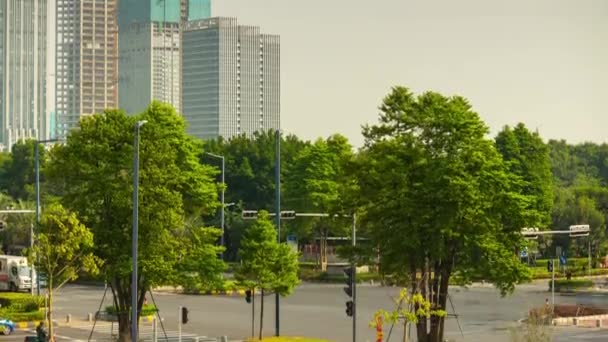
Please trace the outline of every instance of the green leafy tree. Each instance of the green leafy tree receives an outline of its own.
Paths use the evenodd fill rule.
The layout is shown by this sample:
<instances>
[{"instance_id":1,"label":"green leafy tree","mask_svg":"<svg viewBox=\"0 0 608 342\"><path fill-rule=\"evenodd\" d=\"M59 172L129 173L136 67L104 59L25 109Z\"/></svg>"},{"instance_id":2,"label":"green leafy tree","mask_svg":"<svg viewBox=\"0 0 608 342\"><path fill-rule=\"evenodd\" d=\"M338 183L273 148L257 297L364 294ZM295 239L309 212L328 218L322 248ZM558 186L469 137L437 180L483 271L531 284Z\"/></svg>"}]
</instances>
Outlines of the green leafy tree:
<instances>
[{"instance_id":1,"label":"green leafy tree","mask_svg":"<svg viewBox=\"0 0 608 342\"><path fill-rule=\"evenodd\" d=\"M0 221L7 223L7 228L0 232L1 246L4 253L11 254L15 254L29 244L31 230L35 222L35 217L33 213L19 214L8 214L4 213L0 215ZM31 202L17 201L6 195L0 193L0 208L3 209L28 210L32 210L35 208L35 204Z\"/></svg>"},{"instance_id":2,"label":"green leafy tree","mask_svg":"<svg viewBox=\"0 0 608 342\"><path fill-rule=\"evenodd\" d=\"M53 188L62 194L61 200L65 207L77 213L82 222L93 231L95 242L94 255L103 261L102 273L108 282L114 295L114 305L118 308L119 342L130 341L131 322L129 313L131 309L131 261L133 144L135 123L140 120L149 121L141 129L140 159L138 284L137 305L140 313L146 293L151 287L167 284L178 284L186 279L179 271L193 271L201 283L223 270L223 264L214 262L220 249L209 242L214 233L203 228L187 227L186 218L207 215L215 211L219 205L217 198L218 186L215 181L217 171L212 167L201 163L202 145L185 133L185 122L170 105L153 102L145 112L131 116L119 110L111 110L82 119L78 129L70 133L65 144L54 147L48 167L49 181L53 181ZM200 257L195 263L191 257Z\"/></svg>"},{"instance_id":3,"label":"green leafy tree","mask_svg":"<svg viewBox=\"0 0 608 342\"><path fill-rule=\"evenodd\" d=\"M356 183L349 167L355 157L351 146L346 138L340 135L334 135L325 140L319 139L302 150L293 163L289 172L286 176L285 193L285 202L289 203L289 208L301 212L316 212L327 213L331 215L352 212L353 206L349 206L346 201L349 190ZM319 251L325 252L326 246L325 239L330 236L347 236L350 227L349 221L339 217L317 218L300 219L290 223L290 227L302 240L313 240L320 238L320 245Z\"/></svg>"},{"instance_id":4,"label":"green leafy tree","mask_svg":"<svg viewBox=\"0 0 608 342\"><path fill-rule=\"evenodd\" d=\"M513 290L515 283L529 279L529 270L520 263L514 250L521 242L520 229L526 226L529 215L526 211L533 199L518 192L520 178L510 174L492 140L485 139L488 129L463 97L447 97L431 91L415 97L407 88L397 87L382 101L379 124L364 127L365 145L359 156L358 167L362 221L380 251L381 270L385 273L409 279L410 292L419 293L430 301L432 310L445 310L450 276L457 274L467 282L478 277L492 281L504 295ZM418 341L442 342L444 331L444 317L432 316L428 319L419 320L416 325Z\"/></svg>"},{"instance_id":5,"label":"green leafy tree","mask_svg":"<svg viewBox=\"0 0 608 342\"><path fill-rule=\"evenodd\" d=\"M244 228L247 224L242 221L237 215L229 216L229 211L237 211L236 208L256 210L267 210L274 211L276 198L275 191L275 161L276 139L274 131L257 132L252 135L241 135L228 140L221 139L205 141L205 150L225 157L225 180L226 186L225 203L237 203L235 207L227 208L226 225L226 241L228 249L225 255L230 260L235 260ZM293 135L281 135L281 171L283 183L291 172L296 156L309 144ZM285 195L284 187L282 187L282 206L288 209L293 206L292 199ZM220 163L215 157L203 156L203 162L218 168ZM219 226L219 218L216 214L214 225Z\"/></svg>"},{"instance_id":6,"label":"green leafy tree","mask_svg":"<svg viewBox=\"0 0 608 342\"><path fill-rule=\"evenodd\" d=\"M99 270L100 261L92 253L94 240L92 232L78 220L75 213L69 212L60 205L56 204L48 207L42 217L37 236L38 242L29 253L31 265L35 263L38 257L37 269L45 273L48 278L48 308L47 315L49 331L49 335L54 341L53 324L53 306L54 292L60 289L66 282L77 279L79 275L84 272L95 275Z\"/></svg>"},{"instance_id":7,"label":"green leafy tree","mask_svg":"<svg viewBox=\"0 0 608 342\"><path fill-rule=\"evenodd\" d=\"M274 292L284 296L289 295L299 282L297 275L298 271L298 260L297 253L293 252L288 245L277 242L277 233L267 212L261 211L258 215L258 219L246 231L239 252L242 264L237 270L236 277L239 283L250 289L260 289L262 298L266 292ZM259 340L262 340L263 328L264 300L261 299Z\"/></svg>"},{"instance_id":8,"label":"green leafy tree","mask_svg":"<svg viewBox=\"0 0 608 342\"><path fill-rule=\"evenodd\" d=\"M497 149L502 155L507 165L509 172L521 177L519 193L526 195L532 200L526 213L533 215L528 222L537 224L542 228L547 228L551 222L551 212L553 204L553 176L551 172L551 163L549 155L549 150L538 133L532 133L521 123L512 128L507 125L497 136L495 140Z\"/></svg>"},{"instance_id":9,"label":"green leafy tree","mask_svg":"<svg viewBox=\"0 0 608 342\"><path fill-rule=\"evenodd\" d=\"M35 192L35 140L28 140L24 141L20 141L13 145L10 157L4 157L0 180L0 189L4 191L16 200L33 200ZM46 154L44 148L41 147L39 151L41 166L44 162Z\"/></svg>"}]
</instances>

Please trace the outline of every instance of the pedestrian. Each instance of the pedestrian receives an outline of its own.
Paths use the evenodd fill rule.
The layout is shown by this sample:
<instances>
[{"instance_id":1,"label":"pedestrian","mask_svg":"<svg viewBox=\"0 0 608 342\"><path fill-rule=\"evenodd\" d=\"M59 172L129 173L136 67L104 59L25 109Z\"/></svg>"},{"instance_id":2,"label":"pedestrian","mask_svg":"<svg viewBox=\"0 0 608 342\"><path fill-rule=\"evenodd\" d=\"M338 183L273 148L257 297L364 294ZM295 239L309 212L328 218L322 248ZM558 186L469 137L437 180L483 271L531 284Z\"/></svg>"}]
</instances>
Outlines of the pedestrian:
<instances>
[{"instance_id":1,"label":"pedestrian","mask_svg":"<svg viewBox=\"0 0 608 342\"><path fill-rule=\"evenodd\" d=\"M144 296L144 300L143 304L146 305L148 304L147 298L148 297Z\"/></svg>"},{"instance_id":2,"label":"pedestrian","mask_svg":"<svg viewBox=\"0 0 608 342\"><path fill-rule=\"evenodd\" d=\"M45 327L44 321L41 321L37 327L36 330L38 342L47 342L47 333Z\"/></svg>"}]
</instances>

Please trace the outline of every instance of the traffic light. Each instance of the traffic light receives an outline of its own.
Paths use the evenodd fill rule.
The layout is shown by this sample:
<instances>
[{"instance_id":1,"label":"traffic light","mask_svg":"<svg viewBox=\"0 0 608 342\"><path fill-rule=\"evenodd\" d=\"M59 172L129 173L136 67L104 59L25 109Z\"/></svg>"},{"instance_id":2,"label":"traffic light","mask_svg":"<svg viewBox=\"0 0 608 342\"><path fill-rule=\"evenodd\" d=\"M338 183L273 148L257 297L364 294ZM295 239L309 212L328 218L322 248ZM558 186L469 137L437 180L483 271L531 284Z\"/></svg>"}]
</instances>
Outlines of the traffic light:
<instances>
[{"instance_id":1,"label":"traffic light","mask_svg":"<svg viewBox=\"0 0 608 342\"><path fill-rule=\"evenodd\" d=\"M553 260L548 260L547 263L547 268L548 272L553 272Z\"/></svg>"},{"instance_id":2,"label":"traffic light","mask_svg":"<svg viewBox=\"0 0 608 342\"><path fill-rule=\"evenodd\" d=\"M354 304L352 300L350 300L346 302L346 311L347 316L352 317L353 315Z\"/></svg>"},{"instance_id":3,"label":"traffic light","mask_svg":"<svg viewBox=\"0 0 608 342\"><path fill-rule=\"evenodd\" d=\"M297 218L296 217L296 212L294 211L280 211L281 219L285 220L289 220Z\"/></svg>"},{"instance_id":4,"label":"traffic light","mask_svg":"<svg viewBox=\"0 0 608 342\"><path fill-rule=\"evenodd\" d=\"M343 270L345 277L346 287L344 287L344 292L350 297L354 296L353 295L354 275L354 270L352 267L348 267Z\"/></svg>"},{"instance_id":5,"label":"traffic light","mask_svg":"<svg viewBox=\"0 0 608 342\"><path fill-rule=\"evenodd\" d=\"M0 221L0 231L1 231L7 228L7 223L3 221Z\"/></svg>"},{"instance_id":6,"label":"traffic light","mask_svg":"<svg viewBox=\"0 0 608 342\"><path fill-rule=\"evenodd\" d=\"M246 220L247 219L257 219L257 216L258 212L254 210L243 210L242 213L242 218Z\"/></svg>"},{"instance_id":7,"label":"traffic light","mask_svg":"<svg viewBox=\"0 0 608 342\"><path fill-rule=\"evenodd\" d=\"M189 312L187 308L186 307L182 307L181 309L182 311L181 316L182 324L184 324L188 323L189 319L188 318L188 312Z\"/></svg>"},{"instance_id":8,"label":"traffic light","mask_svg":"<svg viewBox=\"0 0 608 342\"><path fill-rule=\"evenodd\" d=\"M245 298L247 303L251 303L252 299L252 291L250 290L246 290L245 292L246 296Z\"/></svg>"}]
</instances>

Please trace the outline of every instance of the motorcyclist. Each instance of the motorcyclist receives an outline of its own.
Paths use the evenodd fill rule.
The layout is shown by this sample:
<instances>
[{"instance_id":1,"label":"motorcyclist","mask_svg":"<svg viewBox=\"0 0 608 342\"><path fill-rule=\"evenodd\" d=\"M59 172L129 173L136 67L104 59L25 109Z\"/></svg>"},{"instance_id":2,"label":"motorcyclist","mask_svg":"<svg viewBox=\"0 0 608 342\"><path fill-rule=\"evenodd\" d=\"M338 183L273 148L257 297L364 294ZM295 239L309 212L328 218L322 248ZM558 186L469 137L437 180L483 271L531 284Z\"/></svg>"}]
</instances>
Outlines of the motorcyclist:
<instances>
[{"instance_id":1,"label":"motorcyclist","mask_svg":"<svg viewBox=\"0 0 608 342\"><path fill-rule=\"evenodd\" d=\"M37 327L36 330L38 342L46 342L48 341L46 328L45 327L44 321L41 321Z\"/></svg>"}]
</instances>

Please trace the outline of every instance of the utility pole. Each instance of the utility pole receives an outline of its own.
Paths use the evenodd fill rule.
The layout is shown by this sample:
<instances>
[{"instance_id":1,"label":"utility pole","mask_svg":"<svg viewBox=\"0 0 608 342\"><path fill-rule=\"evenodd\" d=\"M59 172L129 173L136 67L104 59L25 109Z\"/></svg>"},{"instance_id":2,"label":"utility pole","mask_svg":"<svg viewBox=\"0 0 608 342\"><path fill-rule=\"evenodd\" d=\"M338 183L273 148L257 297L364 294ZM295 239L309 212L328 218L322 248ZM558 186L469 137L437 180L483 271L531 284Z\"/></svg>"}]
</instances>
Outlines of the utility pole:
<instances>
[{"instance_id":1,"label":"utility pole","mask_svg":"<svg viewBox=\"0 0 608 342\"><path fill-rule=\"evenodd\" d=\"M135 126L134 145L134 161L133 184L133 199L132 242L132 262L131 297L132 301L131 306L132 319L131 324L131 332L132 342L138 342L138 312L137 308L138 290L138 238L138 212L139 172L139 143L140 129L147 121L143 120L137 122Z\"/></svg>"},{"instance_id":2,"label":"utility pole","mask_svg":"<svg viewBox=\"0 0 608 342\"><path fill-rule=\"evenodd\" d=\"M277 229L277 239L280 244L281 242L281 218L280 193L281 189L280 185L280 143L281 135L280 130L277 129L275 134L276 146L276 165L275 170L276 206L275 217ZM277 291L275 294L275 334L277 337L280 336L280 297Z\"/></svg>"},{"instance_id":3,"label":"utility pole","mask_svg":"<svg viewBox=\"0 0 608 342\"><path fill-rule=\"evenodd\" d=\"M35 233L34 230L36 231L39 229L41 212L40 189L40 178L39 145L42 143L49 143L61 141L60 139L49 139L47 140L36 140L35 147L35 185L36 207L35 209L36 213L36 225L35 229L32 229L32 248L34 239L33 237ZM37 295L40 295L40 282L38 274L36 274L37 284ZM32 265L32 275L31 279L32 283L32 290L33 286L34 265ZM40 260L38 256L36 256L37 262L38 264ZM33 295L33 289L32 292Z\"/></svg>"},{"instance_id":4,"label":"utility pole","mask_svg":"<svg viewBox=\"0 0 608 342\"><path fill-rule=\"evenodd\" d=\"M354 251L356 246L356 216L354 212L352 218L353 219L352 224L352 239L353 255L351 259L352 274L353 274L352 278L353 284L352 288L353 290L352 294L353 302L352 330L352 334L353 342L356 342L356 322L357 304L356 289L357 285L356 278L357 271L356 269L357 263L356 263Z\"/></svg>"}]
</instances>

